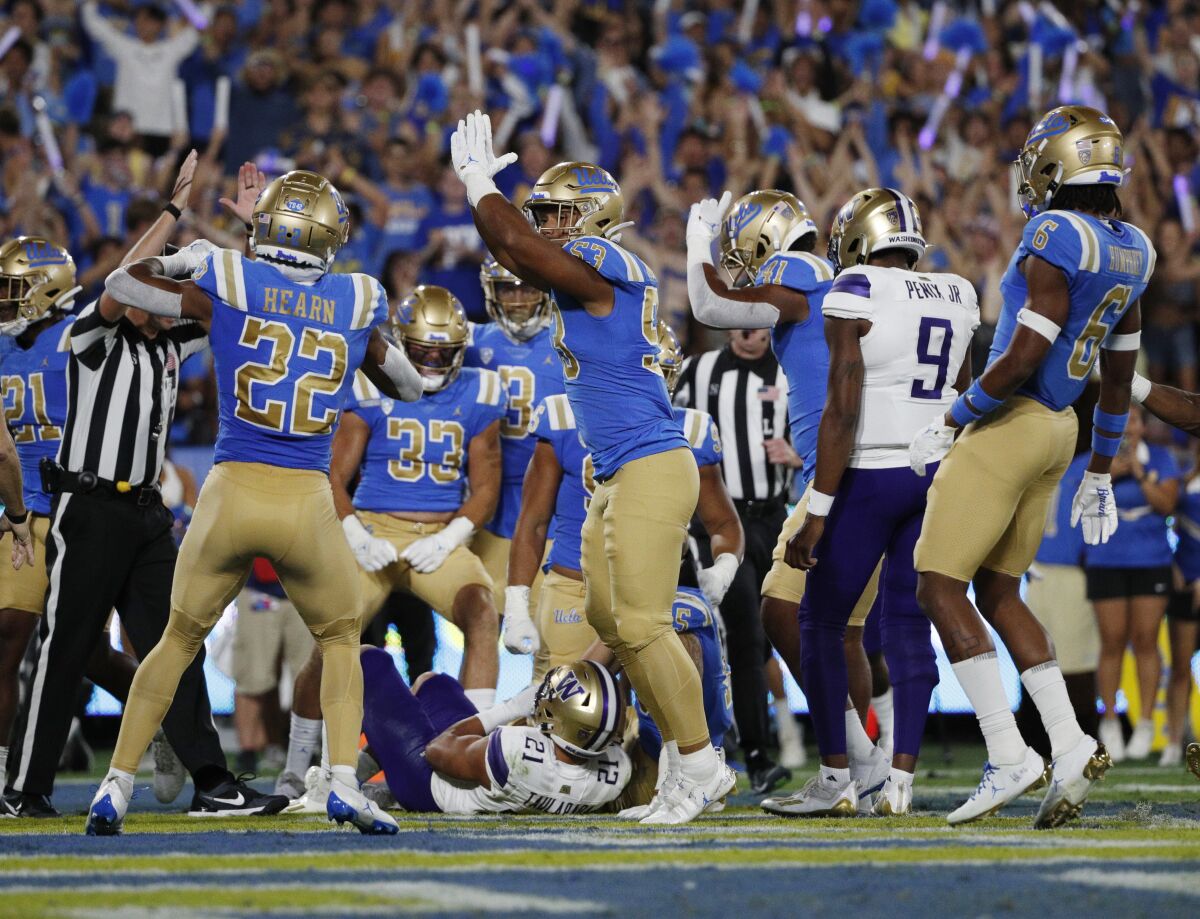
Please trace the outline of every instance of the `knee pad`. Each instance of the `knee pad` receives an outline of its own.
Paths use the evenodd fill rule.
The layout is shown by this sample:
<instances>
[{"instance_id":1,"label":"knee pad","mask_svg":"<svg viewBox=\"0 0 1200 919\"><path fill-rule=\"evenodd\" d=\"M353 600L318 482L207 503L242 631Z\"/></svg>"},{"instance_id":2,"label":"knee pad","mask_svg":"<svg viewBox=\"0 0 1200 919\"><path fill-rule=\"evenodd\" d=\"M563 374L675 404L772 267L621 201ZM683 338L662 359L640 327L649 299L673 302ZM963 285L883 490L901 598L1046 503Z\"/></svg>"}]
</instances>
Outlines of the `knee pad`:
<instances>
[{"instance_id":1,"label":"knee pad","mask_svg":"<svg viewBox=\"0 0 1200 919\"><path fill-rule=\"evenodd\" d=\"M323 651L330 646L335 645L351 644L357 648L360 642L361 628L361 620L357 617L344 617L322 624L309 626L315 640Z\"/></svg>"}]
</instances>

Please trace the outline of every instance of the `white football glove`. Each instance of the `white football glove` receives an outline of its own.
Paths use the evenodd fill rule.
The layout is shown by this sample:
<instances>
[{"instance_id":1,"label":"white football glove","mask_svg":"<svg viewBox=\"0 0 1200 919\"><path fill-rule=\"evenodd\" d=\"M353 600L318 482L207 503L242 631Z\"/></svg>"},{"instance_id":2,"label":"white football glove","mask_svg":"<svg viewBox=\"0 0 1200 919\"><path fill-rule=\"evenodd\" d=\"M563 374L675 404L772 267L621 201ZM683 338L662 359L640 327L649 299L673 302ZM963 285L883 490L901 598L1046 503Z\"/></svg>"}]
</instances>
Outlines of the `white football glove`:
<instances>
[{"instance_id":1,"label":"white football glove","mask_svg":"<svg viewBox=\"0 0 1200 919\"><path fill-rule=\"evenodd\" d=\"M1107 543L1118 527L1117 508L1111 482L1111 474L1086 472L1072 502L1071 526L1082 525L1083 536L1088 545Z\"/></svg>"},{"instance_id":2,"label":"white football glove","mask_svg":"<svg viewBox=\"0 0 1200 919\"><path fill-rule=\"evenodd\" d=\"M355 515L351 514L341 520L344 533L357 561L363 569L369 572L376 572L397 561L398 555L395 546L389 541L372 535Z\"/></svg>"},{"instance_id":3,"label":"white football glove","mask_svg":"<svg viewBox=\"0 0 1200 919\"><path fill-rule=\"evenodd\" d=\"M466 187L470 204L473 208L481 198L497 190L492 179L498 172L517 161L517 154L509 153L498 158L494 155L490 117L476 110L460 120L450 139L451 161L457 174Z\"/></svg>"},{"instance_id":4,"label":"white football glove","mask_svg":"<svg viewBox=\"0 0 1200 919\"><path fill-rule=\"evenodd\" d=\"M712 567L700 569L697 573L698 585L712 605L719 606L733 581L740 564L736 556L730 553L723 553L715 559Z\"/></svg>"},{"instance_id":5,"label":"white football glove","mask_svg":"<svg viewBox=\"0 0 1200 919\"><path fill-rule=\"evenodd\" d=\"M431 573L439 568L453 550L466 542L474 532L474 525L467 517L457 517L439 532L419 539L412 543L401 553L400 558L408 562L415 571L424 574Z\"/></svg>"},{"instance_id":6,"label":"white football glove","mask_svg":"<svg viewBox=\"0 0 1200 919\"><path fill-rule=\"evenodd\" d=\"M921 476L926 475L926 467L929 462L941 460L953 445L956 429L944 423L944 416L938 416L935 420L917 433L910 444L909 455L910 466L915 473Z\"/></svg>"},{"instance_id":7,"label":"white football glove","mask_svg":"<svg viewBox=\"0 0 1200 919\"><path fill-rule=\"evenodd\" d=\"M530 588L526 586L507 586L505 593L505 606L501 638L506 649L515 654L532 654L540 649L540 637L529 613Z\"/></svg>"},{"instance_id":8,"label":"white football glove","mask_svg":"<svg viewBox=\"0 0 1200 919\"><path fill-rule=\"evenodd\" d=\"M723 220L732 200L731 192L726 190L719 199L708 198L692 205L689 212L686 234L688 240L703 241L709 244L717 238Z\"/></svg>"}]
</instances>

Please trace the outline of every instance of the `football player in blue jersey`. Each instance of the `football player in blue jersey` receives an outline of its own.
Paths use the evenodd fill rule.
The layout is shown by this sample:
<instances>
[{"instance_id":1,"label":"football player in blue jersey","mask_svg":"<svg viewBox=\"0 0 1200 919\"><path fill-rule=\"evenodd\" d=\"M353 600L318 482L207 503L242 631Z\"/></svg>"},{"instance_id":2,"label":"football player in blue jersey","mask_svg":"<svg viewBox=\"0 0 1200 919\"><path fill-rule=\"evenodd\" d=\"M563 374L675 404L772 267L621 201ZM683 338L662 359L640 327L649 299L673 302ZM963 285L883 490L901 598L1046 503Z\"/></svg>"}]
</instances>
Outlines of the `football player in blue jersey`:
<instances>
[{"instance_id":1,"label":"football player in blue jersey","mask_svg":"<svg viewBox=\"0 0 1200 919\"><path fill-rule=\"evenodd\" d=\"M1040 779L1043 760L1021 738L1003 689L996 655L984 619L994 625L1018 666L1024 686L1034 700L1051 742L1054 777L1034 823L1038 827L1058 826L1080 813L1091 786L1112 764L1107 751L1078 726L1051 641L1020 597L1020 582L1034 558L1055 487L1070 464L1077 435L1077 419L1072 409L1099 359L1101 379L1089 464L1073 501L1072 524L1082 523L1085 540L1093 545L1106 541L1118 524L1109 468L1125 429L1141 325L1139 300L1154 269L1155 251L1143 230L1123 221L1117 192L1125 173L1122 133L1109 117L1093 108L1069 104L1046 113L1032 129L1017 159L1018 198L1029 220L1001 283L1003 306L986 370L946 413L916 435L909 450L912 469L923 474L927 460L954 445L936 472L915 557L920 602L938 630L946 652L980 722L990 757L976 793L947 818L953 825L979 818L1005 805ZM978 613L966 596L973 582Z\"/></svg>"},{"instance_id":2,"label":"football player in blue jersey","mask_svg":"<svg viewBox=\"0 0 1200 919\"><path fill-rule=\"evenodd\" d=\"M500 194L492 178L516 156L494 156L489 117L476 112L459 124L451 139L452 162L464 184L478 230L497 260L524 281L551 294L554 320L553 342L563 365L566 394L594 462L596 487L583 530L581 563L585 582L587 619L614 653L669 744L679 746L680 773L666 782L655 809L643 819L650 824L688 822L733 788L737 777L719 758L709 739L698 675L672 626L670 610L676 587L676 570L698 495L699 479L695 460L675 420L658 360L657 281L642 261L618 245L614 238L623 225L624 207L618 184L606 171L588 163L560 163L543 173L525 201L523 214Z\"/></svg>"},{"instance_id":3,"label":"football player in blue jersey","mask_svg":"<svg viewBox=\"0 0 1200 919\"><path fill-rule=\"evenodd\" d=\"M541 399L564 391L562 368L549 338L550 300L546 293L525 283L489 256L482 264L480 273L486 311L492 323L474 325L465 360L466 366L486 368L498 372L508 408L500 428L503 477L496 515L475 537L471 548L482 560L494 583L494 598L498 608L504 607L502 639L509 652L526 654L538 651L538 633L529 615L531 591L523 589L506 591L510 545L521 502L522 483L533 452L534 439L527 432L532 412ZM532 595L537 596L541 578L532 584Z\"/></svg>"},{"instance_id":4,"label":"football player in blue jersey","mask_svg":"<svg viewBox=\"0 0 1200 919\"><path fill-rule=\"evenodd\" d=\"M138 667L110 769L89 809L87 833L108 836L120 833L137 765L170 703L182 673L229 602L241 591L256 556L268 559L325 656L320 700L327 723L333 782L326 809L331 820L351 823L365 833L396 833L396 824L361 795L355 773L362 712L362 676L359 655L361 591L353 552L339 524L328 475L332 439L357 367L389 398L413 401L421 395L421 377L401 350L390 345L376 327L386 320L389 307L381 284L366 275L330 273L331 264L349 232L348 213L339 193L322 175L295 170L275 179L260 193L252 211L251 259L231 250L212 249L195 268L190 281L171 280L188 254L142 260L117 270L106 281L106 291L118 301L167 319L187 318L209 325L218 387L220 423L213 470L204 485L182 547L172 593L170 618L162 639Z\"/></svg>"}]
</instances>

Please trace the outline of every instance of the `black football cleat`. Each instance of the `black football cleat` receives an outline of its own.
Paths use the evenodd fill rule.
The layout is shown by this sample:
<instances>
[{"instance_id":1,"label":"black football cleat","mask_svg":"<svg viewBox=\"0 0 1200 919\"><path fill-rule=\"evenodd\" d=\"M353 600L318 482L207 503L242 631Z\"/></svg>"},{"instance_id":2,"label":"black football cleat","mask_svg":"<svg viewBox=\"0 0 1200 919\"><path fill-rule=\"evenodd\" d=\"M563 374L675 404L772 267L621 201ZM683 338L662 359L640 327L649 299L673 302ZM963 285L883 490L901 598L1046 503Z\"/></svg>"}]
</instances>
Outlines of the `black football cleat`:
<instances>
[{"instance_id":1,"label":"black football cleat","mask_svg":"<svg viewBox=\"0 0 1200 919\"><path fill-rule=\"evenodd\" d=\"M791 771L780 765L772 763L768 763L765 768L754 769L749 772L752 793L756 795L764 795L769 793L779 786L791 780L792 776Z\"/></svg>"},{"instance_id":2,"label":"black football cleat","mask_svg":"<svg viewBox=\"0 0 1200 919\"><path fill-rule=\"evenodd\" d=\"M187 815L194 817L228 817L279 814L289 802L287 795L262 794L246 783L256 776L244 773L235 778L231 776L227 781L208 791L196 790Z\"/></svg>"}]
</instances>

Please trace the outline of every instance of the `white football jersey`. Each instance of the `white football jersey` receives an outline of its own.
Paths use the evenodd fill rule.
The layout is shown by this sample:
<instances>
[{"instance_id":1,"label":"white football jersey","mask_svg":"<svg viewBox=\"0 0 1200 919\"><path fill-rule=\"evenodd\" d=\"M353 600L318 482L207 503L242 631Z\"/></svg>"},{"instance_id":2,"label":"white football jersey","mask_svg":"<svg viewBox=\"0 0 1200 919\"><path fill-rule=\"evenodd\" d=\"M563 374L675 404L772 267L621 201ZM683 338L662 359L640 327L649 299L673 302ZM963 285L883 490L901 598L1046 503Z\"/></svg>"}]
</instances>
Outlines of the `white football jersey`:
<instances>
[{"instance_id":1,"label":"white football jersey","mask_svg":"<svg viewBox=\"0 0 1200 919\"><path fill-rule=\"evenodd\" d=\"M869 320L873 327L859 340L865 369L860 416L849 466L861 468L891 468L908 466L908 448L915 434L951 407L958 395L953 386L969 350L972 336L980 322L977 295L971 283L955 274L921 273L898 268L856 266L840 272L821 307L825 317Z\"/></svg>"},{"instance_id":2,"label":"white football jersey","mask_svg":"<svg viewBox=\"0 0 1200 919\"><path fill-rule=\"evenodd\" d=\"M557 759L553 742L534 727L502 726L491 733L487 748L487 770L492 782L490 787L467 787L434 773L431 784L433 798L444 813L461 814L533 812L564 814L594 811L615 800L624 790L632 775L632 761L619 745L612 745L600 756L577 765Z\"/></svg>"}]
</instances>

